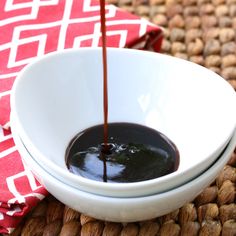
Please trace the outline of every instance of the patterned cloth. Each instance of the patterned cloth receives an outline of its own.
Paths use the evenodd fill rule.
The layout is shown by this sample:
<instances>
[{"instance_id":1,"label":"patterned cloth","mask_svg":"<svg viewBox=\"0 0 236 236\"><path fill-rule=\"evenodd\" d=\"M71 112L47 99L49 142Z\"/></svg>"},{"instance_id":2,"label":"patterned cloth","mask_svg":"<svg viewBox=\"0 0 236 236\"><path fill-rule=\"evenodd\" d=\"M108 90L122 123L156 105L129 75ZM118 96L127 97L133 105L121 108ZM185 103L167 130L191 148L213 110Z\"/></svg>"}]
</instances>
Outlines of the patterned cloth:
<instances>
[{"instance_id":1,"label":"patterned cloth","mask_svg":"<svg viewBox=\"0 0 236 236\"><path fill-rule=\"evenodd\" d=\"M91 47L101 46L100 20L99 11L99 2L96 0L1 0L0 3L0 233L10 233L16 226L25 214L42 199L48 193L35 179L30 171L22 162L11 135L9 119L10 111L10 94L12 85L19 71L35 57L54 51L62 50L66 48ZM161 31L158 27L145 20L121 10L111 5L106 5L107 32L107 44L111 47L116 47L151 48L156 52L160 49L162 36Z\"/></svg>"}]
</instances>

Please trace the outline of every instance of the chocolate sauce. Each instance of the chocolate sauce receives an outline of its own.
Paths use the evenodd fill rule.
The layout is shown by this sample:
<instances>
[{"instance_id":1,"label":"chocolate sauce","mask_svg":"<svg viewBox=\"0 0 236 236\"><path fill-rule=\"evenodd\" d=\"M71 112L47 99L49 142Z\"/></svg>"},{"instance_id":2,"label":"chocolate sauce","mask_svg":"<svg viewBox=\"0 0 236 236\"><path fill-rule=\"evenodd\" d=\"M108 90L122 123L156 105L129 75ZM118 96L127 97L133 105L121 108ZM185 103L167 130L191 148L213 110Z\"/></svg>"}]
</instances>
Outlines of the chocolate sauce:
<instances>
[{"instance_id":1,"label":"chocolate sauce","mask_svg":"<svg viewBox=\"0 0 236 236\"><path fill-rule=\"evenodd\" d=\"M102 35L103 78L103 102L104 124L89 128L78 134L70 143L66 152L66 163L69 170L73 173L94 180L106 182L134 182L143 181L156 178L170 173L178 169L179 161L179 154L175 145L164 135L150 128L136 124L126 123L108 123L108 91L107 68L106 32L105 5L105 0L100 0L101 29Z\"/></svg>"},{"instance_id":2,"label":"chocolate sauce","mask_svg":"<svg viewBox=\"0 0 236 236\"><path fill-rule=\"evenodd\" d=\"M100 125L89 128L78 134L71 142L66 153L66 157L68 169L73 173L94 180L108 182L117 182L122 183L142 181L157 178L177 170L179 163L179 154L177 149L173 143L164 135L153 129L141 125L130 123L108 123L109 132L109 136L107 145L109 149L104 151L103 134L103 125ZM107 162L104 164L104 159Z\"/></svg>"},{"instance_id":3,"label":"chocolate sauce","mask_svg":"<svg viewBox=\"0 0 236 236\"><path fill-rule=\"evenodd\" d=\"M102 48L103 68L103 102L104 122L103 126L104 142L105 147L103 148L108 149L107 142L108 144L108 88L107 69L107 52L106 47L107 49L106 38L106 27L105 8L105 0L100 0L100 11L101 23L102 43Z\"/></svg>"}]
</instances>

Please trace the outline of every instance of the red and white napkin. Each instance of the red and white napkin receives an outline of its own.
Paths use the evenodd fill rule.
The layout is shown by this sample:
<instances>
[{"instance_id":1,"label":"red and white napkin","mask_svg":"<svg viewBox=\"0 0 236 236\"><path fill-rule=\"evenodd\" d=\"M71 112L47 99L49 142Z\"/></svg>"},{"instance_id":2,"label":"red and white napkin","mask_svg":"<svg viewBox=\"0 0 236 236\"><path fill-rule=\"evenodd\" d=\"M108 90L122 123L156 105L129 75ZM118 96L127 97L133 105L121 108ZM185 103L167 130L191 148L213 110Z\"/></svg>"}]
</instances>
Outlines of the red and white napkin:
<instances>
[{"instance_id":1,"label":"red and white napkin","mask_svg":"<svg viewBox=\"0 0 236 236\"><path fill-rule=\"evenodd\" d=\"M37 181L27 167L23 165L21 158L15 146L11 135L9 122L10 106L9 102L10 98L11 89L18 72L26 65L31 62L32 58L54 51L62 50L66 48L91 47L101 46L99 4L99 0L1 0L0 3L0 233L11 233L25 214L42 199L46 196L47 192ZM106 5L107 32L107 44L111 47L128 47L144 49L151 48L155 51L159 51L161 43L162 36L160 28L143 19L128 13L112 5Z\"/></svg>"}]
</instances>

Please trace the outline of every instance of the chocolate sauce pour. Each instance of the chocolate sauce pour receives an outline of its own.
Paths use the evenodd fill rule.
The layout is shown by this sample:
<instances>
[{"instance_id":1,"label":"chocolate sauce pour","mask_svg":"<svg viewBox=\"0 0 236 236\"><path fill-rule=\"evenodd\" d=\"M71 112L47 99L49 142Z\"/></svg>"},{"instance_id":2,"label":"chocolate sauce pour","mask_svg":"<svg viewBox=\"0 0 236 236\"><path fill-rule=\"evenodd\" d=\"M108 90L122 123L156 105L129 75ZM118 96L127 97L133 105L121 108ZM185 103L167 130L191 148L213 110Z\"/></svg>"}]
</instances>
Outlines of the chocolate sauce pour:
<instances>
[{"instance_id":1,"label":"chocolate sauce pour","mask_svg":"<svg viewBox=\"0 0 236 236\"><path fill-rule=\"evenodd\" d=\"M106 36L106 20L105 13L106 15L105 8L105 0L100 0L100 12L101 22L102 42L102 48L103 68L103 109L104 115L103 134L103 141L104 143L103 150L101 153L102 158L103 162L103 181L107 183L107 165L105 153L109 153L108 138L108 88L107 69L107 52L106 47L107 49Z\"/></svg>"},{"instance_id":2,"label":"chocolate sauce pour","mask_svg":"<svg viewBox=\"0 0 236 236\"><path fill-rule=\"evenodd\" d=\"M175 145L164 135L157 131L141 125L129 123L108 123L108 92L107 69L107 56L105 6L105 0L100 0L101 29L102 33L103 78L103 102L104 124L92 127L87 129L75 136L69 145L66 151L66 163L69 170L73 173L94 180L106 182L134 182L147 180L159 177L170 173L177 170L179 163L179 153Z\"/></svg>"},{"instance_id":3,"label":"chocolate sauce pour","mask_svg":"<svg viewBox=\"0 0 236 236\"><path fill-rule=\"evenodd\" d=\"M107 147L108 139L108 88L107 69L107 52L106 47L107 49L106 36L106 27L105 8L105 0L100 0L100 10L101 22L102 42L102 46L103 66L103 102L104 122L104 126L103 124L104 130L103 128L104 136L104 148L106 149L105 152L108 151L108 145Z\"/></svg>"}]
</instances>

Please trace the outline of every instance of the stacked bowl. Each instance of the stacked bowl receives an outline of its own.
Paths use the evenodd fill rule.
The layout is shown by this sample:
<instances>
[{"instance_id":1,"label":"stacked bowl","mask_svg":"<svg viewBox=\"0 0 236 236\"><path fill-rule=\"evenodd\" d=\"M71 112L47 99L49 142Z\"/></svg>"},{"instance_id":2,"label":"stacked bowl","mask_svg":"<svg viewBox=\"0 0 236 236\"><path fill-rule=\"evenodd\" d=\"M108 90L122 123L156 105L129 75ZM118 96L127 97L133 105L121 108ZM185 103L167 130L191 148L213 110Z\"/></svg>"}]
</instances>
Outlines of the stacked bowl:
<instances>
[{"instance_id":1,"label":"stacked bowl","mask_svg":"<svg viewBox=\"0 0 236 236\"><path fill-rule=\"evenodd\" d=\"M70 49L49 54L36 60L24 68L16 80L12 90L11 103L11 125L13 137L24 162L32 171L41 184L45 186L48 191L65 204L81 212L100 219L114 221L126 222L149 219L165 214L180 207L185 203L192 200L208 185L212 182L219 172L227 162L236 144L236 94L232 87L221 77L205 68L190 62L165 55L149 52L127 49L108 48L109 122L126 122L144 125L159 131L171 139L178 148L180 159L179 168L174 172L158 178L130 183L106 183L93 180L71 173L66 166L65 153L70 142L76 134L92 126L103 123L103 86L102 57L101 48L84 48L82 49Z\"/></svg>"}]
</instances>

